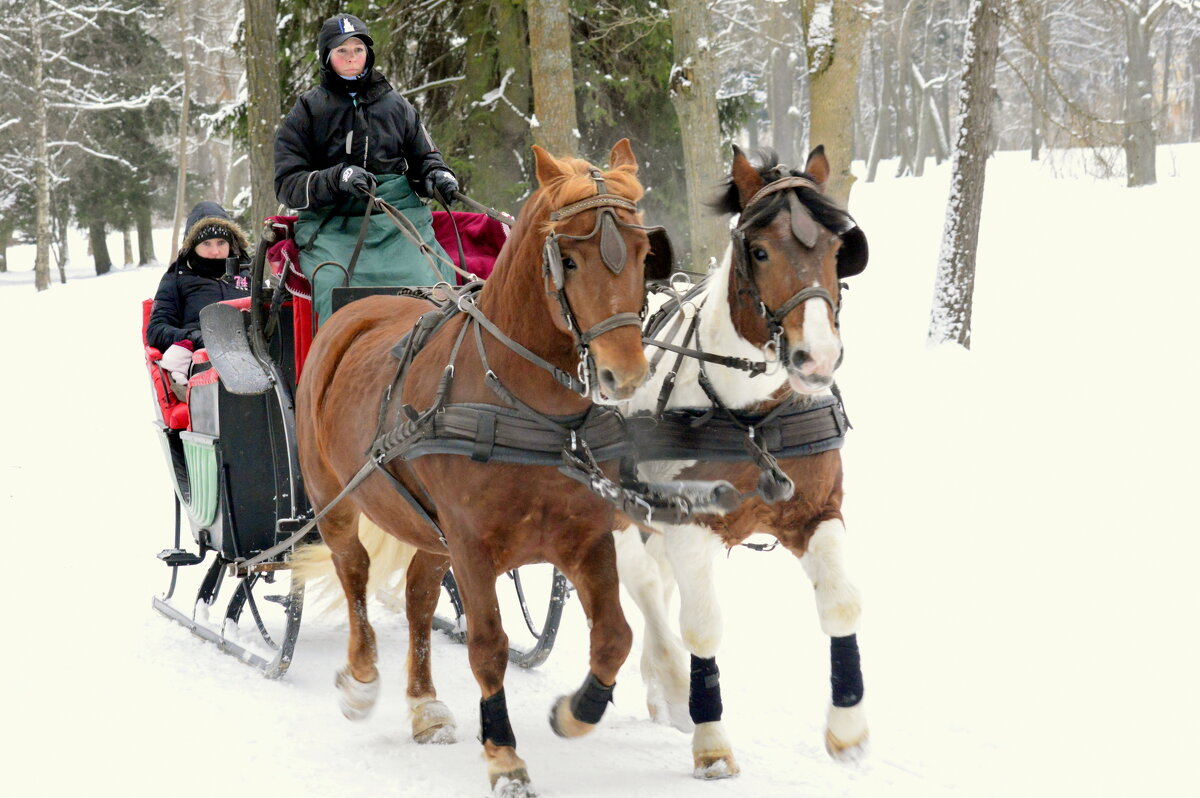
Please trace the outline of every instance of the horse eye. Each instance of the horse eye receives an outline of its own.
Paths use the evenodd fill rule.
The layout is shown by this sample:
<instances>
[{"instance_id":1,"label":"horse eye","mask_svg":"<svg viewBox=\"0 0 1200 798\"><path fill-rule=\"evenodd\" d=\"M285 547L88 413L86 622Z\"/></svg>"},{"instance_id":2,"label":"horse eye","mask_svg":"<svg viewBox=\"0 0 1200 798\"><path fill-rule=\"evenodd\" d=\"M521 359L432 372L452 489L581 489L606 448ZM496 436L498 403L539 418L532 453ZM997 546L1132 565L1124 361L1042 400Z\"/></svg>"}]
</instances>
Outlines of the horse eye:
<instances>
[{"instance_id":1,"label":"horse eye","mask_svg":"<svg viewBox=\"0 0 1200 798\"><path fill-rule=\"evenodd\" d=\"M562 262L563 268L566 270L573 270L577 268L577 264L572 258L568 257L563 257Z\"/></svg>"},{"instance_id":2,"label":"horse eye","mask_svg":"<svg viewBox=\"0 0 1200 798\"><path fill-rule=\"evenodd\" d=\"M751 253L753 258L758 261L763 262L767 261L769 259L769 255L765 249L761 247L755 247Z\"/></svg>"}]
</instances>

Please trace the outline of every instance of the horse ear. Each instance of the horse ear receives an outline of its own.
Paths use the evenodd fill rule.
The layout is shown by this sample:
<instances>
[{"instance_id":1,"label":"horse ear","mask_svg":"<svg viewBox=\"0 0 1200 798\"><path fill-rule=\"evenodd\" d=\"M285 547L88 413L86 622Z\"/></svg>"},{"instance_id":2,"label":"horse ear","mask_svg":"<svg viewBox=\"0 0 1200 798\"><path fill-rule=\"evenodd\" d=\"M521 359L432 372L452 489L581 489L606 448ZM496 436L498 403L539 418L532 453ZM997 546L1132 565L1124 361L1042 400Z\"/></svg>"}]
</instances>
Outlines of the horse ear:
<instances>
[{"instance_id":1,"label":"horse ear","mask_svg":"<svg viewBox=\"0 0 1200 798\"><path fill-rule=\"evenodd\" d=\"M645 280L667 280L674 271L673 247L669 237L665 230L661 229L647 230L650 246L650 250L644 261L644 274Z\"/></svg>"},{"instance_id":2,"label":"horse ear","mask_svg":"<svg viewBox=\"0 0 1200 798\"><path fill-rule=\"evenodd\" d=\"M535 156L536 176L539 186L543 187L569 173L562 166L558 159L540 146L535 144L532 148Z\"/></svg>"},{"instance_id":3,"label":"horse ear","mask_svg":"<svg viewBox=\"0 0 1200 798\"><path fill-rule=\"evenodd\" d=\"M839 279L854 276L864 271L868 261L868 245L866 236L857 225L841 234L842 244L837 254L837 272Z\"/></svg>"},{"instance_id":4,"label":"horse ear","mask_svg":"<svg viewBox=\"0 0 1200 798\"><path fill-rule=\"evenodd\" d=\"M825 153L823 144L813 149L809 155L804 171L810 175L819 185L824 192L831 170L830 165Z\"/></svg>"},{"instance_id":5,"label":"horse ear","mask_svg":"<svg viewBox=\"0 0 1200 798\"><path fill-rule=\"evenodd\" d=\"M738 190L740 208L744 209L755 194L762 189L766 182L737 145L733 145L733 160L731 172L732 181Z\"/></svg>"},{"instance_id":6,"label":"horse ear","mask_svg":"<svg viewBox=\"0 0 1200 798\"><path fill-rule=\"evenodd\" d=\"M610 168L614 170L621 167L631 167L635 173L638 167L636 159L634 155L628 138L623 138L612 147L610 152L609 159Z\"/></svg>"}]
</instances>

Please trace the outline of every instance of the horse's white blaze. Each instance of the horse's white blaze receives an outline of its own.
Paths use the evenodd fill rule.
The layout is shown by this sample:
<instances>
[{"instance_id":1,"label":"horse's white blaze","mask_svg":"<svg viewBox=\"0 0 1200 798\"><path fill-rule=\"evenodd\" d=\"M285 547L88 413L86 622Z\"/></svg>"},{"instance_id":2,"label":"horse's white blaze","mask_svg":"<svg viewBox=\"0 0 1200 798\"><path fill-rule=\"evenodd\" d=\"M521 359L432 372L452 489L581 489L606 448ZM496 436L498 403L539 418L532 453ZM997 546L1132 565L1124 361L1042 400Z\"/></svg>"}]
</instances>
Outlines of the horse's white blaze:
<instances>
[{"instance_id":1,"label":"horse's white blaze","mask_svg":"<svg viewBox=\"0 0 1200 798\"><path fill-rule=\"evenodd\" d=\"M847 577L844 556L845 528L841 519L827 519L819 524L808 543L806 553L800 560L815 589L817 610L823 632L832 637L846 636L857 632L861 611L861 598L858 590Z\"/></svg>"},{"instance_id":2,"label":"horse's white blaze","mask_svg":"<svg viewBox=\"0 0 1200 798\"><path fill-rule=\"evenodd\" d=\"M710 658L716 655L722 637L722 617L715 587L714 561L725 546L708 528L693 524L674 526L665 526L666 552L680 588L680 626L684 644L691 653L701 658Z\"/></svg>"},{"instance_id":3,"label":"horse's white blaze","mask_svg":"<svg viewBox=\"0 0 1200 798\"><path fill-rule=\"evenodd\" d=\"M813 298L804 302L804 320L802 329L803 339L802 346L808 353L810 358L800 369L800 374L809 375L832 376L842 352L842 343L830 319L829 307L823 299ZM819 287L816 282L812 287Z\"/></svg>"}]
</instances>

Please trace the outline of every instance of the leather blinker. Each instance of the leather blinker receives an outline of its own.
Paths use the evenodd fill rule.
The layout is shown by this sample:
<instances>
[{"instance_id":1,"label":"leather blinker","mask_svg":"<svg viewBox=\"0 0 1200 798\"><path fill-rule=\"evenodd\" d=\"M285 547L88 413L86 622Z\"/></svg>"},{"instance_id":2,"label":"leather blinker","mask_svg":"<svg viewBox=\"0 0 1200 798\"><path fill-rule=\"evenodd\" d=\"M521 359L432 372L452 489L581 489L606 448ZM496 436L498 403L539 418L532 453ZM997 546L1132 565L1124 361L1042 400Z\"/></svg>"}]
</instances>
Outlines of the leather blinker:
<instances>
[{"instance_id":1,"label":"leather blinker","mask_svg":"<svg viewBox=\"0 0 1200 798\"><path fill-rule=\"evenodd\" d=\"M625 264L627 251L625 240L618 229L613 212L604 209L601 213L602 218L600 224L600 250L601 258L607 268L614 274L620 274Z\"/></svg>"},{"instance_id":2,"label":"leather blinker","mask_svg":"<svg viewBox=\"0 0 1200 798\"><path fill-rule=\"evenodd\" d=\"M789 191L787 194L791 219L791 230L796 239L807 248L812 249L817 241L819 232L817 223L800 201L795 191Z\"/></svg>"}]
</instances>

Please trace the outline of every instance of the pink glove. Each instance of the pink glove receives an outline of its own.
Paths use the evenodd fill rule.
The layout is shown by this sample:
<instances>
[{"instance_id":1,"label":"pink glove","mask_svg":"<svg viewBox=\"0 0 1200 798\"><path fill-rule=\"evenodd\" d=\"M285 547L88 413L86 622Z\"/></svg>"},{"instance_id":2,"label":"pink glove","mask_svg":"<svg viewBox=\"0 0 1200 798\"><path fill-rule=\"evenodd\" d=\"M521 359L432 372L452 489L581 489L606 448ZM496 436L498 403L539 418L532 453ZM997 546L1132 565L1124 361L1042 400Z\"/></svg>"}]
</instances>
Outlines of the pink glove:
<instances>
[{"instance_id":1,"label":"pink glove","mask_svg":"<svg viewBox=\"0 0 1200 798\"><path fill-rule=\"evenodd\" d=\"M161 366L168 371L175 382L182 385L187 384L192 358L192 351L194 346L191 341L185 340L170 346L163 355L160 361Z\"/></svg>"}]
</instances>

